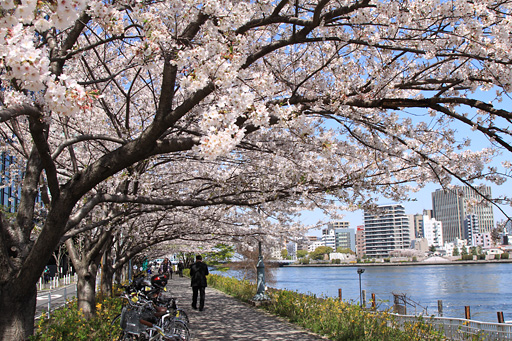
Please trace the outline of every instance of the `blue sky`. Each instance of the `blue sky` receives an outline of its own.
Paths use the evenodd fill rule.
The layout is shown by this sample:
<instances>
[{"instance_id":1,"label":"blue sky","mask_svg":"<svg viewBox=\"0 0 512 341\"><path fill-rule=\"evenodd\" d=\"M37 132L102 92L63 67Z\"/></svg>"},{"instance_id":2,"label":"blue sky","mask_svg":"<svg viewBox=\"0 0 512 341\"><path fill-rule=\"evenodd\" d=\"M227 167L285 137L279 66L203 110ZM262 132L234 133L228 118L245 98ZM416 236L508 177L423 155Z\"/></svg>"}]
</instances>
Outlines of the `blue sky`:
<instances>
[{"instance_id":1,"label":"blue sky","mask_svg":"<svg viewBox=\"0 0 512 341\"><path fill-rule=\"evenodd\" d=\"M409 198L417 200L409 202L402 203L405 208L406 214L411 214L422 213L424 209L432 209L432 204L431 193L437 189L442 188L437 184L432 184L427 185L424 189L416 193L411 193ZM456 135L459 140L466 136L472 139L470 149L476 151L490 146L490 142L478 132L473 131L467 126L459 122L452 123L452 128L456 130ZM479 91L471 97L480 99L485 102L492 102L497 107L502 109L509 110L512 106L512 99L506 98L501 102L497 103L495 100L496 91L493 89L486 92ZM305 212L302 217L301 221L305 224L313 224L320 220L329 221L329 217L325 216L320 210L312 212ZM363 210L352 212L340 212L346 215L343 220L350 222L350 226L354 228L363 224ZM493 196L496 197L500 195L510 194L510 182L506 182L500 186L493 184L485 183L491 187ZM496 158L491 164L500 170L502 161L510 159L510 153L505 151L502 155ZM412 116L415 121L425 120L429 120L429 116L415 111ZM494 208L494 212L495 222L505 219L505 215L496 208ZM501 206L507 215L512 216L512 207L508 206ZM311 230L311 235L321 235L321 230ZM392 203L388 200L384 199L378 202L381 204L387 204ZM462 107L460 112L466 111L471 115L471 110Z\"/></svg>"}]
</instances>

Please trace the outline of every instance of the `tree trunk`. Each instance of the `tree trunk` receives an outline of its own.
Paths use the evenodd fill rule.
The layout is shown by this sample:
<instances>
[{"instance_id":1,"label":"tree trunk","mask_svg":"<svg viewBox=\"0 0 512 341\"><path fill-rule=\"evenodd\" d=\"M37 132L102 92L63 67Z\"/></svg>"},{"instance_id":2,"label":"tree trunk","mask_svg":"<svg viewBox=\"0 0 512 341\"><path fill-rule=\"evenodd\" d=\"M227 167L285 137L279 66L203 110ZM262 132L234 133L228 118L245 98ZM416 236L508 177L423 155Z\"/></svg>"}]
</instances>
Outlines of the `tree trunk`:
<instances>
[{"instance_id":1,"label":"tree trunk","mask_svg":"<svg viewBox=\"0 0 512 341\"><path fill-rule=\"evenodd\" d=\"M35 285L29 293L19 292L16 283L11 283L4 284L0 289L0 340L7 340L18 341L25 340L34 333L34 318L36 305L37 289Z\"/></svg>"},{"instance_id":2,"label":"tree trunk","mask_svg":"<svg viewBox=\"0 0 512 341\"><path fill-rule=\"evenodd\" d=\"M115 270L114 273L114 282L117 284L121 284L122 280L123 273L127 273L127 272L124 266L120 268ZM127 274L125 277L128 278Z\"/></svg>"},{"instance_id":3,"label":"tree trunk","mask_svg":"<svg viewBox=\"0 0 512 341\"><path fill-rule=\"evenodd\" d=\"M114 271L112 263L111 255L111 251L107 248L103 256L102 270L101 275L101 293L105 296L113 296L113 281Z\"/></svg>"},{"instance_id":4,"label":"tree trunk","mask_svg":"<svg viewBox=\"0 0 512 341\"><path fill-rule=\"evenodd\" d=\"M90 319L95 316L96 308L96 287L95 289L97 273L96 271L89 271L84 274L78 270L77 296L78 302L78 309L82 311L86 319Z\"/></svg>"}]
</instances>

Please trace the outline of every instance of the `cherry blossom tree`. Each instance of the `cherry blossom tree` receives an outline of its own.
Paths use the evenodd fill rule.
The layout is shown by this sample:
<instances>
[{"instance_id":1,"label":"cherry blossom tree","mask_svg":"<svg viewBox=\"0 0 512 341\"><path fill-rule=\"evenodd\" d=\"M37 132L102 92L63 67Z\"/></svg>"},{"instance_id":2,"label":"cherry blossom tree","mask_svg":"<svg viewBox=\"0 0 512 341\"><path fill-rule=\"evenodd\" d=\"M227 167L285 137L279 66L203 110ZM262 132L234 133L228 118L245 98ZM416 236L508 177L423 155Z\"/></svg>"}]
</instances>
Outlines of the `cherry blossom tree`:
<instances>
[{"instance_id":1,"label":"cherry blossom tree","mask_svg":"<svg viewBox=\"0 0 512 341\"><path fill-rule=\"evenodd\" d=\"M148 1L20 0L0 3L0 130L3 152L15 158L3 182L21 190L15 218L0 217L0 338L20 341L32 333L37 281L49 257L62 238L87 226L96 206L104 203L154 205L168 208L217 206L249 208L259 205L280 223L299 211L319 207L353 209L372 204L372 198L379 195L404 200L407 192L433 181L447 187L454 178L471 185L481 178L501 184L509 175L511 163L504 163L501 170L485 167L498 151L511 152L510 111L499 103L510 92L510 3L506 1L362 0L274 1L186 0ZM470 139L459 141L452 124L461 121L489 140L493 148L470 152ZM231 234L251 225L251 213L231 230ZM493 102L481 101L481 92L494 90ZM120 183L140 187L130 191L118 191ZM261 233L268 232L268 224L260 225Z\"/></svg>"}]
</instances>

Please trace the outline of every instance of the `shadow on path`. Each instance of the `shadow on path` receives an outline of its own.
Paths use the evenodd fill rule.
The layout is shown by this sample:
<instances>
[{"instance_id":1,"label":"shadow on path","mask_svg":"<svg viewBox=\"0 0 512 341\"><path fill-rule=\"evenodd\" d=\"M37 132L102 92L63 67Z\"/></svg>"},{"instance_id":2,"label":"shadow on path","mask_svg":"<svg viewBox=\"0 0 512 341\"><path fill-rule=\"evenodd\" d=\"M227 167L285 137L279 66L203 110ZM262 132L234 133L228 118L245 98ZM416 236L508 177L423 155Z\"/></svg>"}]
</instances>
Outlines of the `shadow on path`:
<instances>
[{"instance_id":1,"label":"shadow on path","mask_svg":"<svg viewBox=\"0 0 512 341\"><path fill-rule=\"evenodd\" d=\"M217 340L292 340L309 341L326 339L306 331L295 325L235 299L213 288L206 288L205 310L201 312L191 308L191 300L192 292L189 279L173 276L168 285L171 294L179 299L179 307L187 312L190 320L190 328L192 340L196 341Z\"/></svg>"}]
</instances>

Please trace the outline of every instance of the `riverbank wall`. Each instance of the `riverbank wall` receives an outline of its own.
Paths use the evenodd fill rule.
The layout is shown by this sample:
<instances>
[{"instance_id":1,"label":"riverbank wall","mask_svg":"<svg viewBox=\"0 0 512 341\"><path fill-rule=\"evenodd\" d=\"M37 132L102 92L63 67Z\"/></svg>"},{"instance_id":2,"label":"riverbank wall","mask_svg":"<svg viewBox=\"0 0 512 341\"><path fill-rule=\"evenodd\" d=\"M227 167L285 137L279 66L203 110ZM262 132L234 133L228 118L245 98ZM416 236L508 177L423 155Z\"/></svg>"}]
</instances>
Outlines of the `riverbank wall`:
<instances>
[{"instance_id":1,"label":"riverbank wall","mask_svg":"<svg viewBox=\"0 0 512 341\"><path fill-rule=\"evenodd\" d=\"M451 261L448 260L444 261L431 261L409 262L405 261L401 262L370 262L350 263L334 264L328 263L298 264L294 263L290 264L284 264L280 266L285 267L358 267L401 266L417 266L440 265L461 265L484 264L495 264L512 263L512 259L508 259L504 260L471 260L461 261L463 260Z\"/></svg>"}]
</instances>

